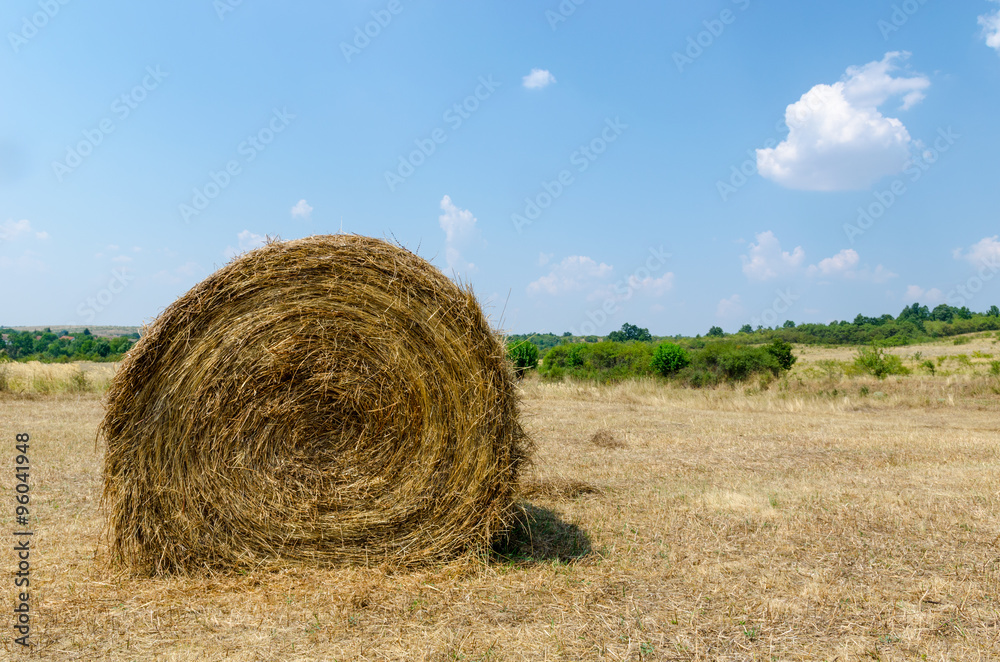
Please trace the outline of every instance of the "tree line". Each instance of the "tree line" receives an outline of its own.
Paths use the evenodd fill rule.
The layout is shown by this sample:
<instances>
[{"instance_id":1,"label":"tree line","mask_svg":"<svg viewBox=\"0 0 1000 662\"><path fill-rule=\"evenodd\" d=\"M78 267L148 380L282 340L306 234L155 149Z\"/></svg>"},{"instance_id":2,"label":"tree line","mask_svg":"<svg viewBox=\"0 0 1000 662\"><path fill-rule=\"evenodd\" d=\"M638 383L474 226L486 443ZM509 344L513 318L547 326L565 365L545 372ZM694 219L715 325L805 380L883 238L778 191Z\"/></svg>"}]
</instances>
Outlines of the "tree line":
<instances>
[{"instance_id":1,"label":"tree line","mask_svg":"<svg viewBox=\"0 0 1000 662\"><path fill-rule=\"evenodd\" d=\"M543 355L552 348L562 344L582 342L588 343L671 340L687 347L697 349L705 346L707 340L730 338L738 342L753 344L763 344L776 339L797 344L864 345L877 343L883 346L898 346L925 342L938 338L984 331L1000 330L1000 309L995 304L983 313L973 312L965 306L957 307L941 304L932 309L927 306L915 303L904 308L898 316L884 314L878 317L868 317L860 313L852 321L836 320L827 324L819 323L798 324L790 320L772 328L759 326L755 329L745 323L736 333L726 333L720 326L712 326L704 336L652 336L649 330L625 323L619 331L613 331L606 336L574 336L568 332L558 335L550 333L515 334L508 336L508 341L514 343L526 341L535 345Z\"/></svg>"},{"instance_id":2,"label":"tree line","mask_svg":"<svg viewBox=\"0 0 1000 662\"><path fill-rule=\"evenodd\" d=\"M34 331L19 331L7 328L0 328L0 360L30 361L34 360L46 362L95 361L101 362L121 360L123 354L128 351L139 337L138 333L109 338L93 335L87 328L77 335L70 335L66 330L56 333L47 328L40 332Z\"/></svg>"}]
</instances>

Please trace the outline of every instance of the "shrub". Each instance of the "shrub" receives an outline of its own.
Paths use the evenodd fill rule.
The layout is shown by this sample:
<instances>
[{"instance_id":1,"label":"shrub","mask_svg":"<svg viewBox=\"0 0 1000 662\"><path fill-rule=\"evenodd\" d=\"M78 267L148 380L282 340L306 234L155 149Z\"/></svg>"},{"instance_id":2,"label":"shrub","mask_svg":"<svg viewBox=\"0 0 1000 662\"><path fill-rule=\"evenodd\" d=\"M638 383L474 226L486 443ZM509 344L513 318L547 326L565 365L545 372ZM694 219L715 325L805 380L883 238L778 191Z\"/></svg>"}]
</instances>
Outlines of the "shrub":
<instances>
[{"instance_id":1,"label":"shrub","mask_svg":"<svg viewBox=\"0 0 1000 662\"><path fill-rule=\"evenodd\" d=\"M932 375L936 375L936 368L934 362L931 360L925 360L920 366L924 368Z\"/></svg>"},{"instance_id":2,"label":"shrub","mask_svg":"<svg viewBox=\"0 0 1000 662\"><path fill-rule=\"evenodd\" d=\"M709 344L701 351L694 355L691 365L684 375L685 381L693 387L710 386L724 381L733 382L742 382L755 375L768 374L778 377L785 369L776 357L765 347L743 346L724 341Z\"/></svg>"},{"instance_id":3,"label":"shrub","mask_svg":"<svg viewBox=\"0 0 1000 662\"><path fill-rule=\"evenodd\" d=\"M536 345L528 341L519 341L508 346L508 358L512 363L516 374L519 378L527 371L531 369L537 368L539 359L539 351Z\"/></svg>"},{"instance_id":4,"label":"shrub","mask_svg":"<svg viewBox=\"0 0 1000 662\"><path fill-rule=\"evenodd\" d=\"M677 372L690 365L690 357L688 352L682 347L673 343L663 343L655 349L651 363L651 367L661 375L666 376Z\"/></svg>"},{"instance_id":5,"label":"shrub","mask_svg":"<svg viewBox=\"0 0 1000 662\"><path fill-rule=\"evenodd\" d=\"M904 375L910 372L903 364L900 357L886 352L881 346L874 344L872 346L859 349L853 365L860 371L871 374L880 379L884 379L889 375Z\"/></svg>"},{"instance_id":6,"label":"shrub","mask_svg":"<svg viewBox=\"0 0 1000 662\"><path fill-rule=\"evenodd\" d=\"M776 359L783 370L790 370L797 359L792 353L792 348L791 344L781 339L774 339L771 344L766 347L766 351L772 355Z\"/></svg>"},{"instance_id":7,"label":"shrub","mask_svg":"<svg viewBox=\"0 0 1000 662\"><path fill-rule=\"evenodd\" d=\"M991 375L1000 377L1000 361L991 361L990 366L990 373Z\"/></svg>"}]
</instances>

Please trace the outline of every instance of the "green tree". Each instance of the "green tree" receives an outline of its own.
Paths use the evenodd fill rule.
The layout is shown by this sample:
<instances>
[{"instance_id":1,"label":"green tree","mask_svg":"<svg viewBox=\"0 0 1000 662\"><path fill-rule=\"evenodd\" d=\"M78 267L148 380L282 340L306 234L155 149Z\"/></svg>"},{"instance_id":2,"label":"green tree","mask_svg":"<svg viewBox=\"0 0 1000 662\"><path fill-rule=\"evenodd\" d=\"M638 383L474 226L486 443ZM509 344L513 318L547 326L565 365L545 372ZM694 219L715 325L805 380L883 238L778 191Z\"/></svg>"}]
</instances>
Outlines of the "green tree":
<instances>
[{"instance_id":1,"label":"green tree","mask_svg":"<svg viewBox=\"0 0 1000 662\"><path fill-rule=\"evenodd\" d=\"M751 334L754 332L752 326L749 324L745 324L740 328L739 333Z\"/></svg>"},{"instance_id":2,"label":"green tree","mask_svg":"<svg viewBox=\"0 0 1000 662\"><path fill-rule=\"evenodd\" d=\"M613 331L608 336L608 340L614 342L624 342L633 341L648 342L653 339L648 329L639 327L628 323L624 323L619 331Z\"/></svg>"},{"instance_id":3,"label":"green tree","mask_svg":"<svg viewBox=\"0 0 1000 662\"><path fill-rule=\"evenodd\" d=\"M717 326L712 326L706 335L710 337L724 337L725 334L722 328Z\"/></svg>"},{"instance_id":4,"label":"green tree","mask_svg":"<svg viewBox=\"0 0 1000 662\"><path fill-rule=\"evenodd\" d=\"M996 305L992 305L988 311L987 311L986 315L990 317L1000 317L1000 308Z\"/></svg>"},{"instance_id":5,"label":"green tree","mask_svg":"<svg viewBox=\"0 0 1000 662\"><path fill-rule=\"evenodd\" d=\"M783 328L787 329L791 328L795 328L796 324L791 320L786 320L783 325Z\"/></svg>"}]
</instances>

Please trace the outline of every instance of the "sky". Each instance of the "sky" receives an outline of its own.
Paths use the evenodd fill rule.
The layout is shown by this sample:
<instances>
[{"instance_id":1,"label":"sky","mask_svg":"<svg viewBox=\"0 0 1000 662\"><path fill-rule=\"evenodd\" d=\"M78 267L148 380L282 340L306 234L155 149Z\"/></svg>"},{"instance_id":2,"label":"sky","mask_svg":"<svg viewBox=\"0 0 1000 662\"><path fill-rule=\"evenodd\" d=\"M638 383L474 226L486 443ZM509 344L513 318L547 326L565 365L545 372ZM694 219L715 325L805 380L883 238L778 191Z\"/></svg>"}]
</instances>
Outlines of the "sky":
<instances>
[{"instance_id":1,"label":"sky","mask_svg":"<svg viewBox=\"0 0 1000 662\"><path fill-rule=\"evenodd\" d=\"M89 3L71 0L8 0L0 13L0 253L0 325L137 325L150 322L178 297L239 254L267 241L346 232L398 241L477 293L494 324L505 331L606 335L628 321L657 335L702 334L716 324L724 330L894 314L913 302L985 309L1000 301L1000 216L999 212L1000 0L846 0L827 2L728 0L677 2L348 0L284 3L255 0L180 0L170 3Z\"/></svg>"}]
</instances>

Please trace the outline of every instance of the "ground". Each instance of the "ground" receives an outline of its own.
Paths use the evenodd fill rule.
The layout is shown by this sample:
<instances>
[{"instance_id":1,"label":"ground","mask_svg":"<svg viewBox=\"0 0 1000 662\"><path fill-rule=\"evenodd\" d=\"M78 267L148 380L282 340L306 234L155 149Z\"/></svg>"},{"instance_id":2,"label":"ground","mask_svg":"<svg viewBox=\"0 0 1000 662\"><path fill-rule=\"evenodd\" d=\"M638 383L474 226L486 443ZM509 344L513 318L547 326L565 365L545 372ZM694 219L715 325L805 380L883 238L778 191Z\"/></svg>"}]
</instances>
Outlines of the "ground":
<instances>
[{"instance_id":1,"label":"ground","mask_svg":"<svg viewBox=\"0 0 1000 662\"><path fill-rule=\"evenodd\" d=\"M524 382L525 423L538 448L523 482L528 523L499 554L413 572L381 568L289 568L281 572L154 578L120 577L106 568L98 551L101 449L94 436L102 411L99 393L48 388L48 394L0 393L1 465L13 466L15 432L30 432L33 491L36 510L32 584L33 658L57 660L329 660L340 659L475 660L997 660L1000 648L1000 379L989 374L993 340L979 339L967 345L940 344L896 350L911 368L937 355L980 354L968 362L947 358L935 376L923 373L883 380L841 376L828 361L849 360L852 350L806 349L791 378L771 385L696 391L645 382L605 387ZM0 530L13 530L13 472L8 468L1 479ZM13 597L13 551L4 537L5 595ZM88 366L88 379L102 381L111 368ZM7 624L0 650L18 653Z\"/></svg>"}]
</instances>

